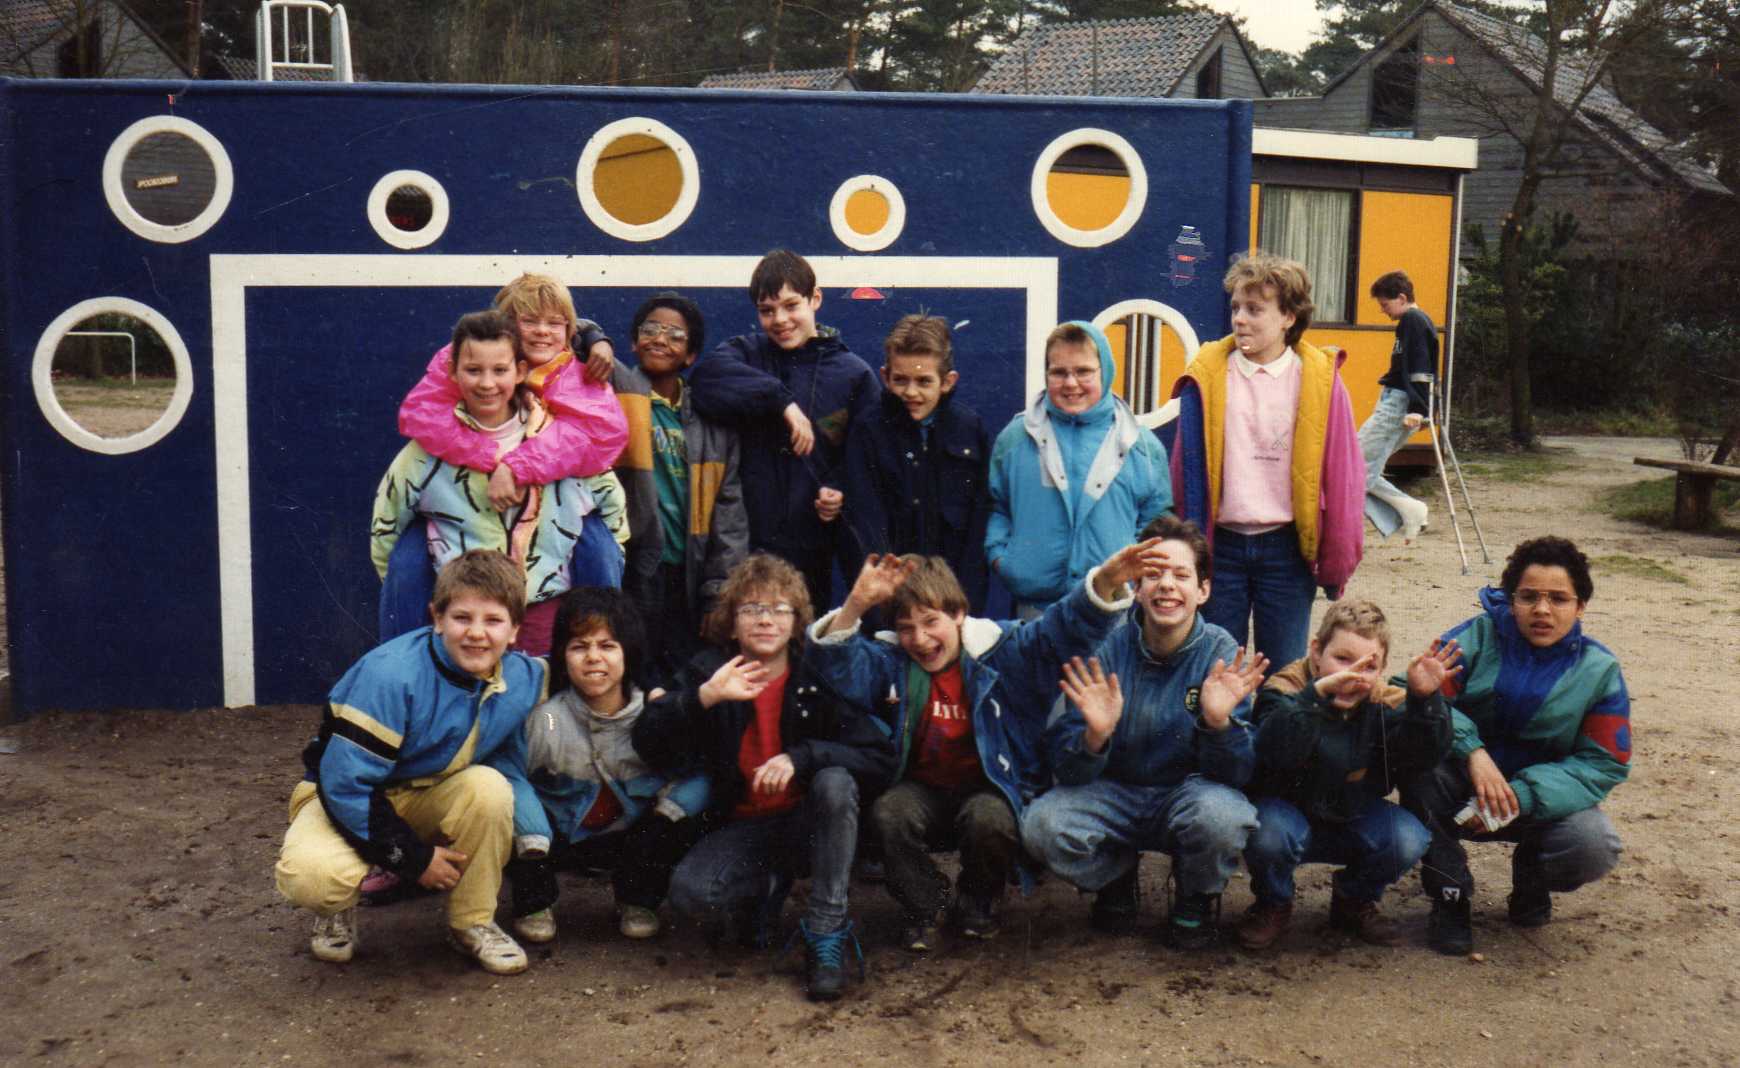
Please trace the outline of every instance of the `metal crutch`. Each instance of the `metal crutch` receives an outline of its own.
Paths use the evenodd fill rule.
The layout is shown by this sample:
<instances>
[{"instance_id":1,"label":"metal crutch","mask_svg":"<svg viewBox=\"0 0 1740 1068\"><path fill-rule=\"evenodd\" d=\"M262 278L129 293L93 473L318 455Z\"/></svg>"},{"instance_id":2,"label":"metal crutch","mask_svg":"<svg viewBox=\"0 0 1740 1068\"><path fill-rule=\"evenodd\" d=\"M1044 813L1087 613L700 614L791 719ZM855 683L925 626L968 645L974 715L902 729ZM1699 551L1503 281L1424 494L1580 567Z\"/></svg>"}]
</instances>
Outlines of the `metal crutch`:
<instances>
[{"instance_id":1,"label":"metal crutch","mask_svg":"<svg viewBox=\"0 0 1740 1068\"><path fill-rule=\"evenodd\" d=\"M1476 534L1484 562L1488 564L1492 563L1466 484L1464 476L1447 431L1436 418L1439 400L1439 394L1436 375L1415 375L1412 380L1426 383L1428 388L1428 411L1426 419L1452 525L1455 534L1462 563L1462 574L1467 575L1470 571L1467 553L1444 461L1447 454L1461 490L1467 512Z\"/></svg>"}]
</instances>

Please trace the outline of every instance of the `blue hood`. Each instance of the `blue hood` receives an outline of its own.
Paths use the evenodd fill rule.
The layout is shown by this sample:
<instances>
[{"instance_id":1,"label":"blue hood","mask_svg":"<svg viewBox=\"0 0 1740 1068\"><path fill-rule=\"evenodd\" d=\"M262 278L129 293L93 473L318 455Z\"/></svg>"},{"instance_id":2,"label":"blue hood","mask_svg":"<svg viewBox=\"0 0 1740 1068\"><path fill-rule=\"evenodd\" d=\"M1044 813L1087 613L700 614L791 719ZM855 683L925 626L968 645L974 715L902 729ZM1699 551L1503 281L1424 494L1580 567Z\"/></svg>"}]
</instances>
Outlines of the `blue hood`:
<instances>
[{"instance_id":1,"label":"blue hood","mask_svg":"<svg viewBox=\"0 0 1740 1068\"><path fill-rule=\"evenodd\" d=\"M1111 415L1114 399L1114 364L1109 342L1104 333L1090 322L1073 320L1062 325L1072 325L1082 328L1094 342L1099 356L1102 396L1095 406L1078 415L1068 415L1055 407L1047 394L1044 405L1049 416L1060 419L1074 419L1086 424L1096 423Z\"/></svg>"}]
</instances>

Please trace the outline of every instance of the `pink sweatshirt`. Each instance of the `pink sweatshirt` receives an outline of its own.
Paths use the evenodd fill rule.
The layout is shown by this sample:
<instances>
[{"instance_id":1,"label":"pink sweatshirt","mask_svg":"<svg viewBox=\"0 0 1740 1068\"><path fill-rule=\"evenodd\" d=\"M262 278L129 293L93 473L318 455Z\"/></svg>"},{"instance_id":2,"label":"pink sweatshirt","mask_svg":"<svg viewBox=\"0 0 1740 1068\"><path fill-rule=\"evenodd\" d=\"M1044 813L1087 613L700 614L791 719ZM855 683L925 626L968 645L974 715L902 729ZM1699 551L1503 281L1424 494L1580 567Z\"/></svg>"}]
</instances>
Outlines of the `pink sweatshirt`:
<instances>
[{"instance_id":1,"label":"pink sweatshirt","mask_svg":"<svg viewBox=\"0 0 1740 1068\"><path fill-rule=\"evenodd\" d=\"M583 365L567 352L529 374L527 383L540 397L554 420L543 433L523 442L502 459L520 485L544 485L568 477L589 477L610 471L628 438L627 419L609 384L586 380ZM487 473L497 465L494 437L466 427L454 417L454 407L462 401L461 391L448 372L450 346L445 346L434 355L425 374L400 406L398 426L401 434L416 441L431 454L450 463Z\"/></svg>"}]
</instances>

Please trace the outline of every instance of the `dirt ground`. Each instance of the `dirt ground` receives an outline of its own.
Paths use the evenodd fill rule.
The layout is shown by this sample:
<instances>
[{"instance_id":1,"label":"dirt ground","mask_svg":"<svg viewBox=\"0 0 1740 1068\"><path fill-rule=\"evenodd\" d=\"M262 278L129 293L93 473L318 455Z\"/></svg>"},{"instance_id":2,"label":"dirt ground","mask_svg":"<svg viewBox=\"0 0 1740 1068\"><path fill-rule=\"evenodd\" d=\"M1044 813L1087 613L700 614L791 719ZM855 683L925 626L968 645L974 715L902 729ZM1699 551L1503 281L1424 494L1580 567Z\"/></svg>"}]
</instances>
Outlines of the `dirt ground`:
<instances>
[{"instance_id":1,"label":"dirt ground","mask_svg":"<svg viewBox=\"0 0 1740 1068\"><path fill-rule=\"evenodd\" d=\"M127 437L152 426L163 413L171 402L175 379L144 378L135 385L116 379L102 385L68 379L57 380L54 387L57 400L71 418L93 434L111 438Z\"/></svg>"},{"instance_id":2,"label":"dirt ground","mask_svg":"<svg viewBox=\"0 0 1740 1068\"><path fill-rule=\"evenodd\" d=\"M1585 626L1620 654L1633 696L1634 772L1608 801L1627 851L1613 876L1558 901L1549 927L1520 931L1504 922L1509 846L1476 848L1478 960L1441 957L1422 946L1426 905L1412 876L1386 901L1414 941L1393 950L1346 943L1324 933L1329 868L1305 868L1294 928L1275 952L1176 956L1146 934L1110 940L1086 929L1087 900L1056 879L1007 907L1005 933L988 944L951 944L920 960L891 947L898 913L880 886L856 884L853 909L865 929L870 981L833 1006L814 1006L801 997L798 955L714 955L694 929L672 928L651 944L629 944L616 935L605 884L571 879L559 909L563 934L521 977L492 978L443 947L436 900L363 911L359 957L347 966L322 965L307 954L308 921L278 900L269 879L300 744L317 723L314 707L46 715L0 729L17 750L0 759L0 1062L84 1065L231 1064L775 1064L1582 1065L1735 1065L1740 1055L1740 834L1729 822L1740 793L1740 735L1728 673L1740 667L1740 539L1659 533L1599 515L1592 497L1613 483L1655 476L1628 461L1641 450L1671 457L1672 443L1576 439L1561 468L1537 482L1476 478L1476 502L1495 563L1476 565L1462 576L1444 502L1434 498L1432 527L1418 545L1372 544L1352 589L1392 611L1399 657L1471 612L1475 588L1498 574L1504 552L1521 537L1554 531L1574 536L1597 563L1597 589ZM1159 924L1167 860L1149 856L1142 867L1148 926ZM1229 922L1250 902L1242 875L1225 895Z\"/></svg>"}]
</instances>

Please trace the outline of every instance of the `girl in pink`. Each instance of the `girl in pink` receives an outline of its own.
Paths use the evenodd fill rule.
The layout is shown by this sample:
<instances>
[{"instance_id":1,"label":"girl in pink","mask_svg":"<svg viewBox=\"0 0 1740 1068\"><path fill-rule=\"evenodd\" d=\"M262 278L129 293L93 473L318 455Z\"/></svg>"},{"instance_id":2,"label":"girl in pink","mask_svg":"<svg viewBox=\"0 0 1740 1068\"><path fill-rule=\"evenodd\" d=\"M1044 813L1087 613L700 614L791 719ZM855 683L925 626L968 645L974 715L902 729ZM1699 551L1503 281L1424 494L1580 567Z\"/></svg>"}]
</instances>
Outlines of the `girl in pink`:
<instances>
[{"instance_id":1,"label":"girl in pink","mask_svg":"<svg viewBox=\"0 0 1740 1068\"><path fill-rule=\"evenodd\" d=\"M1301 264L1255 250L1228 270L1223 285L1231 296L1232 335L1202 346L1174 387L1181 406L1171 454L1175 510L1210 533L1213 549L1211 594L1201 613L1245 645L1255 623L1255 648L1277 665L1303 657L1316 588L1337 599L1363 553L1364 464L1346 390L1338 372L1342 361L1301 340L1312 314L1309 278Z\"/></svg>"}]
</instances>

